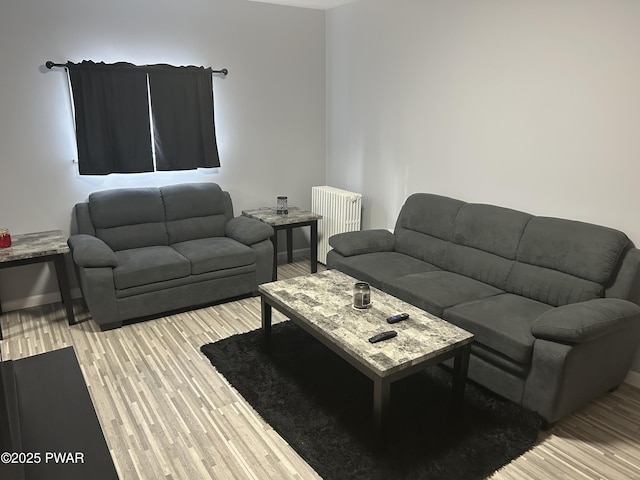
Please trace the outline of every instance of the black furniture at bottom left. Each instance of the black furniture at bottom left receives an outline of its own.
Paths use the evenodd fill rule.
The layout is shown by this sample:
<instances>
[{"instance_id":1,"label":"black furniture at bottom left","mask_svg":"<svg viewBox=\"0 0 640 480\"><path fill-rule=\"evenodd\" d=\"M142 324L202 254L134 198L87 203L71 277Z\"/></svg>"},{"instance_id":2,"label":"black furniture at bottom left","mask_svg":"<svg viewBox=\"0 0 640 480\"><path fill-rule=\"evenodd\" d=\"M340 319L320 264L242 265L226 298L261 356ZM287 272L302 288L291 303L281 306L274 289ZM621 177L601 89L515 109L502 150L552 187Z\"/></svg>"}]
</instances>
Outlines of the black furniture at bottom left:
<instances>
[{"instance_id":1,"label":"black furniture at bottom left","mask_svg":"<svg viewBox=\"0 0 640 480\"><path fill-rule=\"evenodd\" d=\"M23 480L85 480L117 480L118 476L73 348L69 347L13 361L3 361L0 366L0 478Z\"/></svg>"}]
</instances>

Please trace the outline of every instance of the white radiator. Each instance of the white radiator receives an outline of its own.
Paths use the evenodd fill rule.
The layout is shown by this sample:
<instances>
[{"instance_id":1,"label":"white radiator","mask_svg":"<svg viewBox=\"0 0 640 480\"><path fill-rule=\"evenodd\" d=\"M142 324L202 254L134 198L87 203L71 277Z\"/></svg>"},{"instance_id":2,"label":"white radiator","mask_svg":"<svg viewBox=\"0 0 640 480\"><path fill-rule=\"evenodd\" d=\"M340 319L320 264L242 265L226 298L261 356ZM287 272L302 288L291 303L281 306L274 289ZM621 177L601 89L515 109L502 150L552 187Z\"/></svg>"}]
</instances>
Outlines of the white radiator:
<instances>
[{"instance_id":1,"label":"white radiator","mask_svg":"<svg viewBox=\"0 0 640 480\"><path fill-rule=\"evenodd\" d=\"M317 261L326 265L327 254L330 249L328 241L331 236L339 233L360 230L361 226L361 217L362 195L360 194L328 186L313 186L312 193L311 210L315 213L322 215L322 219L318 220L318 248Z\"/></svg>"}]
</instances>

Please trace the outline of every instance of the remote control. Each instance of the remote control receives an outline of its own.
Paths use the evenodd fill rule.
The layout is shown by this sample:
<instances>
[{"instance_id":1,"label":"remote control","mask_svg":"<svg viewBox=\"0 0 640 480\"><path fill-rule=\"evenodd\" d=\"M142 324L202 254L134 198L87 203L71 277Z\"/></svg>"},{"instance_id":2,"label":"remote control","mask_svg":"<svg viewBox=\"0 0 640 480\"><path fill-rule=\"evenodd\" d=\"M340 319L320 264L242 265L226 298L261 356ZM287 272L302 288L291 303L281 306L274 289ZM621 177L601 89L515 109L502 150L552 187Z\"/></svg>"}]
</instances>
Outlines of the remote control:
<instances>
[{"instance_id":1,"label":"remote control","mask_svg":"<svg viewBox=\"0 0 640 480\"><path fill-rule=\"evenodd\" d=\"M393 331L388 331L377 334L368 339L369 343L374 343L392 338L396 336L398 332L391 330Z\"/></svg>"},{"instance_id":2,"label":"remote control","mask_svg":"<svg viewBox=\"0 0 640 480\"><path fill-rule=\"evenodd\" d=\"M389 317L386 319L387 323L392 324L405 320L409 318L409 314L405 313L401 313L399 314L393 315Z\"/></svg>"}]
</instances>

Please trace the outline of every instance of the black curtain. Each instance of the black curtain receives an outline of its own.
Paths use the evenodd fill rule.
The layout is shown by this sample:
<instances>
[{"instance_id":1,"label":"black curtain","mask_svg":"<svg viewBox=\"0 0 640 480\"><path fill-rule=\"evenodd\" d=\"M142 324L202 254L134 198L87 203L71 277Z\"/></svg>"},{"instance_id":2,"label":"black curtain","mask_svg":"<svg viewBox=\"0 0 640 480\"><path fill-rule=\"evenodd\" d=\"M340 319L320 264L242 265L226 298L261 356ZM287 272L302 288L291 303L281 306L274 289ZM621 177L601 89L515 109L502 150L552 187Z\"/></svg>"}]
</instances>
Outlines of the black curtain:
<instances>
[{"instance_id":1,"label":"black curtain","mask_svg":"<svg viewBox=\"0 0 640 480\"><path fill-rule=\"evenodd\" d=\"M154 130L154 135L157 170L175 170L194 169L199 167L210 168L220 166L215 132L213 108L212 69L200 67L177 67L156 65L149 67L148 72Z\"/></svg>"},{"instance_id":2,"label":"black curtain","mask_svg":"<svg viewBox=\"0 0 640 480\"><path fill-rule=\"evenodd\" d=\"M76 135L78 151L79 173L86 175L103 175L111 173L132 173L153 171L153 166L146 71L128 63L108 64L85 61L78 64L67 63L72 88L76 122Z\"/></svg>"}]
</instances>

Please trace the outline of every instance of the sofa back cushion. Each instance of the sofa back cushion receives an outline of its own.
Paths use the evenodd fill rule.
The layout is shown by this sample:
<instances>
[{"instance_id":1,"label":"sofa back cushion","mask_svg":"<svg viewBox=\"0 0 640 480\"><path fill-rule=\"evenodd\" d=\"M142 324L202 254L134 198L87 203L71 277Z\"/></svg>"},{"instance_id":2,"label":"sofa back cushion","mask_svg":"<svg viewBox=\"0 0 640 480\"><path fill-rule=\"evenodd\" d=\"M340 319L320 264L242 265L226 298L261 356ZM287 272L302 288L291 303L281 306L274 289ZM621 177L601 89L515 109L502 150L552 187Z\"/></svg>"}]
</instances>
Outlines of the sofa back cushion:
<instances>
[{"instance_id":1,"label":"sofa back cushion","mask_svg":"<svg viewBox=\"0 0 640 480\"><path fill-rule=\"evenodd\" d=\"M92 223L95 229L95 234L115 251L148 246L168 245L168 236L165 224L164 206L158 188L124 188L90 193L88 200L88 205Z\"/></svg>"},{"instance_id":2,"label":"sofa back cushion","mask_svg":"<svg viewBox=\"0 0 640 480\"><path fill-rule=\"evenodd\" d=\"M467 276L502 289L506 287L507 281L515 260L518 247L523 231L532 216L526 213L496 206L480 204L465 204L460 210L455 221L455 229L452 236L452 241L446 251L444 261L444 269Z\"/></svg>"},{"instance_id":3,"label":"sofa back cushion","mask_svg":"<svg viewBox=\"0 0 640 480\"><path fill-rule=\"evenodd\" d=\"M582 301L604 296L604 289L612 279L619 266L620 259L631 243L626 235L621 232L602 226L556 218L534 217L527 225L519 245L516 257L517 263L512 270L507 287L507 291L518 294L556 306Z\"/></svg>"},{"instance_id":4,"label":"sofa back cushion","mask_svg":"<svg viewBox=\"0 0 640 480\"><path fill-rule=\"evenodd\" d=\"M188 183L161 187L160 191L166 213L166 223L170 244L203 238L225 236L225 224L233 215L228 197L216 183Z\"/></svg>"},{"instance_id":5,"label":"sofa back cushion","mask_svg":"<svg viewBox=\"0 0 640 480\"><path fill-rule=\"evenodd\" d=\"M422 193L417 193L408 197L400 212L394 232L396 238L395 251L417 258L442 268L447 247L454 231L455 219L460 209L464 205L462 201L432 194Z\"/></svg>"},{"instance_id":6,"label":"sofa back cushion","mask_svg":"<svg viewBox=\"0 0 640 480\"><path fill-rule=\"evenodd\" d=\"M604 296L606 288L612 284L620 267L621 259L632 245L626 235L616 230L597 225L557 218L537 217L519 211L490 205L466 203L462 201L432 194L418 193L408 197L399 215L395 229L395 251L420 259L446 270L470 277L509 292L552 305L558 306Z\"/></svg>"}]
</instances>

